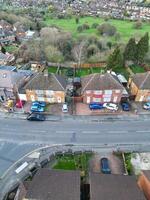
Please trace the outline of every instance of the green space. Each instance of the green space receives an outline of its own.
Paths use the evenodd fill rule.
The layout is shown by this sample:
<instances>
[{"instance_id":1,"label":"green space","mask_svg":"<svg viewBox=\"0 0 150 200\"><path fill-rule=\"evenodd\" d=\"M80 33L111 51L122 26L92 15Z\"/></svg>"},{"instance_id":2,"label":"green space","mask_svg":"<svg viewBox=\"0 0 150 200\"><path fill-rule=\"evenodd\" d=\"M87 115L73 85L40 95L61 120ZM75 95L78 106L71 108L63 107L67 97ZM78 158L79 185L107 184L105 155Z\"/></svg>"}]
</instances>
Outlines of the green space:
<instances>
[{"instance_id":1,"label":"green space","mask_svg":"<svg viewBox=\"0 0 150 200\"><path fill-rule=\"evenodd\" d=\"M5 46L6 52L11 53L13 53L18 50L18 49L19 48L14 45L8 45L10 46Z\"/></svg>"},{"instance_id":2,"label":"green space","mask_svg":"<svg viewBox=\"0 0 150 200\"><path fill-rule=\"evenodd\" d=\"M82 68L76 69L75 74L75 76L80 77L88 75L94 73L103 73L105 72L105 68L100 68L97 67L93 68ZM58 73L62 75L65 75L66 77L68 69L64 68L60 68ZM57 71L57 67L49 67L48 69L49 73L56 73Z\"/></svg>"},{"instance_id":3,"label":"green space","mask_svg":"<svg viewBox=\"0 0 150 200\"><path fill-rule=\"evenodd\" d=\"M137 65L134 65L130 66L130 68L133 72L134 73L144 73L145 71L146 70L142 67Z\"/></svg>"},{"instance_id":4,"label":"green space","mask_svg":"<svg viewBox=\"0 0 150 200\"><path fill-rule=\"evenodd\" d=\"M125 153L124 156L125 156L125 160L126 168L128 172L129 175L131 175L133 171L131 161L132 154L130 153Z\"/></svg>"},{"instance_id":5,"label":"green space","mask_svg":"<svg viewBox=\"0 0 150 200\"><path fill-rule=\"evenodd\" d=\"M94 22L95 23L101 24L105 22L104 19L97 17L84 17L79 19L79 23L77 24L76 25L75 18L75 17L70 18L72 19L66 19L48 18L48 16L44 22L46 26L55 25L63 29L63 30L71 32L75 38L79 36L83 36L96 35L98 34L96 29L93 29L91 28L80 33L78 33L77 28L78 26L83 24L86 23L91 26ZM117 32L120 33L121 37L124 41L128 41L129 38L133 36L139 36L144 35L145 32L150 32L149 24L145 22L143 24L141 29L134 29L133 26L134 22L124 20L109 19L108 22L115 26L117 28ZM114 40L114 39L112 36L112 40Z\"/></svg>"},{"instance_id":6,"label":"green space","mask_svg":"<svg viewBox=\"0 0 150 200\"><path fill-rule=\"evenodd\" d=\"M67 155L60 155L56 157L57 161L56 165L54 165L53 169L72 170L80 170L83 174L84 177L88 171L89 163L90 158L91 160L92 154L88 154L84 153L83 154L79 154L75 155L71 154Z\"/></svg>"}]
</instances>

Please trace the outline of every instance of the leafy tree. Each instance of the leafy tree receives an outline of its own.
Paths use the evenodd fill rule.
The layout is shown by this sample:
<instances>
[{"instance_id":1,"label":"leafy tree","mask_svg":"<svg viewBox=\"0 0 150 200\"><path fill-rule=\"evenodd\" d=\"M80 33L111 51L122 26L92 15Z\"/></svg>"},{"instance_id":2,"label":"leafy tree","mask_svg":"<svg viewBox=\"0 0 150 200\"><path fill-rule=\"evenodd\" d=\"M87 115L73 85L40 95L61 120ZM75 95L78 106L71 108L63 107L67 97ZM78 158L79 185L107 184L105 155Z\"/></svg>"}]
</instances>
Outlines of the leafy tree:
<instances>
[{"instance_id":1,"label":"leafy tree","mask_svg":"<svg viewBox=\"0 0 150 200\"><path fill-rule=\"evenodd\" d=\"M133 24L133 28L137 29L141 29L142 27L142 22L141 21L137 21Z\"/></svg>"},{"instance_id":2,"label":"leafy tree","mask_svg":"<svg viewBox=\"0 0 150 200\"><path fill-rule=\"evenodd\" d=\"M51 45L50 45L46 47L45 52L45 56L47 60L47 61L52 62L58 63L63 62L64 59L62 53L55 47Z\"/></svg>"},{"instance_id":3,"label":"leafy tree","mask_svg":"<svg viewBox=\"0 0 150 200\"><path fill-rule=\"evenodd\" d=\"M92 56L98 52L99 51L98 47L94 44L92 44L88 46L87 51L87 55L88 57Z\"/></svg>"},{"instance_id":4,"label":"leafy tree","mask_svg":"<svg viewBox=\"0 0 150 200\"><path fill-rule=\"evenodd\" d=\"M126 60L130 61L133 61L134 62L136 58L135 59L137 51L136 41L135 43L135 38L131 38L131 40L130 38L126 46L123 54L124 56L124 61L128 61Z\"/></svg>"},{"instance_id":5,"label":"leafy tree","mask_svg":"<svg viewBox=\"0 0 150 200\"><path fill-rule=\"evenodd\" d=\"M123 57L119 47L117 46L114 50L112 54L108 57L107 64L107 66L109 69L121 67L123 66Z\"/></svg>"},{"instance_id":6,"label":"leafy tree","mask_svg":"<svg viewBox=\"0 0 150 200\"><path fill-rule=\"evenodd\" d=\"M97 29L100 35L104 35L113 36L116 32L117 31L115 26L112 25L108 23L103 23L103 24L98 26Z\"/></svg>"},{"instance_id":7,"label":"leafy tree","mask_svg":"<svg viewBox=\"0 0 150 200\"><path fill-rule=\"evenodd\" d=\"M2 46L1 47L1 52L5 54L6 53L6 49Z\"/></svg>"},{"instance_id":8,"label":"leafy tree","mask_svg":"<svg viewBox=\"0 0 150 200\"><path fill-rule=\"evenodd\" d=\"M139 41L137 45L137 50L136 59L137 63L140 63L144 61L144 58L149 49L149 37L148 33L145 33L145 34Z\"/></svg>"}]
</instances>

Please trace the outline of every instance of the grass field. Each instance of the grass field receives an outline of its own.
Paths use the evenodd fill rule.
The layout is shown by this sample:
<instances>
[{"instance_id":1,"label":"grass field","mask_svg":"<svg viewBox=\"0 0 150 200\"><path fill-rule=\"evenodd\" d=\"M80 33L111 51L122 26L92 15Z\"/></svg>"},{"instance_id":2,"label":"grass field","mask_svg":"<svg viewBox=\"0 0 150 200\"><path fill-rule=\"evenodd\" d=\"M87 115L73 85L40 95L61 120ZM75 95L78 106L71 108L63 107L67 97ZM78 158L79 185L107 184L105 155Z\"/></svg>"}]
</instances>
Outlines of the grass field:
<instances>
[{"instance_id":1,"label":"grass field","mask_svg":"<svg viewBox=\"0 0 150 200\"><path fill-rule=\"evenodd\" d=\"M57 158L57 162L55 166L52 168L54 169L71 170L77 170L84 171L86 173L88 170L89 161L92 156L92 154L88 154L82 153L84 154L74 155L70 155L58 156Z\"/></svg>"},{"instance_id":2,"label":"grass field","mask_svg":"<svg viewBox=\"0 0 150 200\"><path fill-rule=\"evenodd\" d=\"M91 26L93 23L97 23L100 24L104 23L104 19L96 17L83 17L85 18L80 18L79 23L80 24L76 24L75 19L76 18L68 19L52 19L48 18L44 21L47 26L52 25L56 25L64 30L71 32L75 38L81 36L98 35L97 31L96 29L92 29L86 30L81 33L79 33L77 32L77 28L78 26L84 24L82 23L87 23ZM143 23L143 28L138 30L133 28L133 24L134 22L119 20L111 19L107 22L115 26L117 28L117 32L119 32L121 36L121 40L122 38L125 42L126 41L131 37L136 35L138 36L142 35L146 32L149 32L150 34L150 25L147 23ZM113 36L111 39L114 40Z\"/></svg>"},{"instance_id":3,"label":"grass field","mask_svg":"<svg viewBox=\"0 0 150 200\"><path fill-rule=\"evenodd\" d=\"M134 72L132 73L144 73L145 71L145 69L144 68L140 66L135 66L135 65L129 68Z\"/></svg>"},{"instance_id":4,"label":"grass field","mask_svg":"<svg viewBox=\"0 0 150 200\"><path fill-rule=\"evenodd\" d=\"M18 47L17 47L13 45L7 45L9 46L5 46L6 51L10 53L14 53L17 49L18 51Z\"/></svg>"}]
</instances>

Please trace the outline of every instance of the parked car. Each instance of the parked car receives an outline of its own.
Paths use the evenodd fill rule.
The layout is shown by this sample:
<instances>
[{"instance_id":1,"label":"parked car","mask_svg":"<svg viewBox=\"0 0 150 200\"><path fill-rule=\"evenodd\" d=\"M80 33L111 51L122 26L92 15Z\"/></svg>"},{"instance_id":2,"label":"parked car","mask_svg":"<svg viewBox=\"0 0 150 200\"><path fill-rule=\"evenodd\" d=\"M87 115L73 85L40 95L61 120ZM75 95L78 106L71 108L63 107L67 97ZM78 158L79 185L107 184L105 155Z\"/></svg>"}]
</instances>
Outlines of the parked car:
<instances>
[{"instance_id":1,"label":"parked car","mask_svg":"<svg viewBox=\"0 0 150 200\"><path fill-rule=\"evenodd\" d=\"M30 113L32 114L28 115L27 120L32 121L45 121L46 117L45 119L45 115L36 113Z\"/></svg>"},{"instance_id":2,"label":"parked car","mask_svg":"<svg viewBox=\"0 0 150 200\"><path fill-rule=\"evenodd\" d=\"M46 102L35 101L31 103L33 104L31 105L37 105L43 107L47 106L46 105Z\"/></svg>"},{"instance_id":3,"label":"parked car","mask_svg":"<svg viewBox=\"0 0 150 200\"><path fill-rule=\"evenodd\" d=\"M23 108L23 107L25 103L25 101L19 100L17 100L16 103L16 108Z\"/></svg>"},{"instance_id":4,"label":"parked car","mask_svg":"<svg viewBox=\"0 0 150 200\"><path fill-rule=\"evenodd\" d=\"M143 108L147 110L150 110L150 102L146 102L148 103L144 103Z\"/></svg>"},{"instance_id":5,"label":"parked car","mask_svg":"<svg viewBox=\"0 0 150 200\"><path fill-rule=\"evenodd\" d=\"M130 104L127 102L122 102L121 105L123 111L130 111Z\"/></svg>"},{"instance_id":6,"label":"parked car","mask_svg":"<svg viewBox=\"0 0 150 200\"><path fill-rule=\"evenodd\" d=\"M105 103L104 102L103 107L109 109L110 110L117 111L118 110L118 106L116 104L112 103Z\"/></svg>"},{"instance_id":7,"label":"parked car","mask_svg":"<svg viewBox=\"0 0 150 200\"><path fill-rule=\"evenodd\" d=\"M104 109L103 104L99 103L91 103L90 102L89 107L91 110L99 109L103 109L103 107Z\"/></svg>"},{"instance_id":8,"label":"parked car","mask_svg":"<svg viewBox=\"0 0 150 200\"><path fill-rule=\"evenodd\" d=\"M65 102L62 107L62 112L66 113L67 111L68 113L68 106Z\"/></svg>"},{"instance_id":9,"label":"parked car","mask_svg":"<svg viewBox=\"0 0 150 200\"><path fill-rule=\"evenodd\" d=\"M109 163L108 158L104 158L106 157L102 158L101 159L100 163L101 161L101 169L102 173L107 174L111 174L111 170L109 166Z\"/></svg>"},{"instance_id":10,"label":"parked car","mask_svg":"<svg viewBox=\"0 0 150 200\"><path fill-rule=\"evenodd\" d=\"M40 105L32 105L31 108L31 112L44 112L44 107L38 106Z\"/></svg>"}]
</instances>

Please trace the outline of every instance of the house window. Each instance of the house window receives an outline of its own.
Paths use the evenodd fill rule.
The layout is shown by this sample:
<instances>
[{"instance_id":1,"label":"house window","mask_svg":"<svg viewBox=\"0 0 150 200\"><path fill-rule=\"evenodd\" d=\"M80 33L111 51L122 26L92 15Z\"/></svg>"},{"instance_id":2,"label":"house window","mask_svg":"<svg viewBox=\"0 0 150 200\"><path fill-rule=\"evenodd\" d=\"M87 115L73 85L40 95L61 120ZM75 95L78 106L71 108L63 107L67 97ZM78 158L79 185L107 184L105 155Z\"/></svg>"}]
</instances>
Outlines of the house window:
<instances>
[{"instance_id":1,"label":"house window","mask_svg":"<svg viewBox=\"0 0 150 200\"><path fill-rule=\"evenodd\" d=\"M93 102L101 102L103 100L100 98L94 98L93 96Z\"/></svg>"},{"instance_id":2,"label":"house window","mask_svg":"<svg viewBox=\"0 0 150 200\"><path fill-rule=\"evenodd\" d=\"M110 102L111 100L111 98L104 98L104 102Z\"/></svg>"},{"instance_id":3,"label":"house window","mask_svg":"<svg viewBox=\"0 0 150 200\"><path fill-rule=\"evenodd\" d=\"M105 93L107 95L111 95L112 94L112 90L105 90L104 94Z\"/></svg>"},{"instance_id":4,"label":"house window","mask_svg":"<svg viewBox=\"0 0 150 200\"><path fill-rule=\"evenodd\" d=\"M94 94L97 95L101 95L102 93L102 91L100 90L94 91Z\"/></svg>"}]
</instances>

